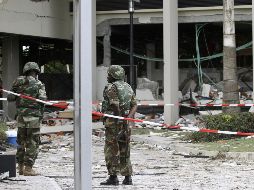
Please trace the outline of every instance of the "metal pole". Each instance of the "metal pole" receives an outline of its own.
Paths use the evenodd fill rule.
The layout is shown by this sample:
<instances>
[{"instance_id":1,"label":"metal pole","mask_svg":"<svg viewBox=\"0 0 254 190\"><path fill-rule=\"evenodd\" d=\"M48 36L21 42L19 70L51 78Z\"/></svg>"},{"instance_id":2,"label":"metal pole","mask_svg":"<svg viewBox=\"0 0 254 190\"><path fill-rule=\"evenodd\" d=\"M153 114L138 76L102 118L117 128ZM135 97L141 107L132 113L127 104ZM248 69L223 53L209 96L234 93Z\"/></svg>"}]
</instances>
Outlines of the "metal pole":
<instances>
[{"instance_id":1,"label":"metal pole","mask_svg":"<svg viewBox=\"0 0 254 190\"><path fill-rule=\"evenodd\" d=\"M134 44L133 37L134 39L133 32L133 20L134 8L134 4L133 0L129 0L129 6L130 22L130 54L129 58L130 68L130 84L134 91L135 91L134 78L134 61L133 54Z\"/></svg>"},{"instance_id":2,"label":"metal pole","mask_svg":"<svg viewBox=\"0 0 254 190\"><path fill-rule=\"evenodd\" d=\"M91 159L92 155L91 151L92 149L92 119L91 115L92 107L92 64L94 64L94 56L93 58L94 45L93 40L95 32L93 28L94 24L95 2L94 0L74 0L74 50L74 86L75 108L74 113L75 121L74 134L75 148L74 152L75 160L75 190L92 190L92 175L91 171L92 169L91 165L92 165Z\"/></svg>"},{"instance_id":3,"label":"metal pole","mask_svg":"<svg viewBox=\"0 0 254 190\"><path fill-rule=\"evenodd\" d=\"M178 8L178 0L163 0L163 32L164 66L164 102L178 102ZM166 123L173 124L179 117L179 107L172 107L164 106L164 116Z\"/></svg>"}]
</instances>

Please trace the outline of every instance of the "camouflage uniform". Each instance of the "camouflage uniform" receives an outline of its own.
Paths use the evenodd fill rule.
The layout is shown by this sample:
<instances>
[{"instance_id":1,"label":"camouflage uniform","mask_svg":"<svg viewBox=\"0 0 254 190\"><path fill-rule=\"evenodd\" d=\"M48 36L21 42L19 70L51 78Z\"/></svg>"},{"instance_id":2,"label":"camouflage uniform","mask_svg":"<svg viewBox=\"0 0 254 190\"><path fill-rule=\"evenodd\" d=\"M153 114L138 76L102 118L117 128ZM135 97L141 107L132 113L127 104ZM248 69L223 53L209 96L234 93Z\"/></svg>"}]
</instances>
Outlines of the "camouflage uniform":
<instances>
[{"instance_id":1,"label":"camouflage uniform","mask_svg":"<svg viewBox=\"0 0 254 190\"><path fill-rule=\"evenodd\" d=\"M118 138L119 133L123 130L123 127L127 127L127 122L114 119L115 118L106 118L104 122L105 128L106 129L105 134L105 144L104 151L106 164L108 171L108 175L117 175L119 171L121 175L126 176L131 176L133 171L132 172L132 167L130 159L130 138L131 132L129 127L127 133L127 138L128 146L126 143L126 139L124 140ZM116 74L117 75L112 77L116 78L119 77L120 79L112 83L108 83L105 88L103 93L104 99L102 106L102 112L109 114L114 114L112 107L113 104L119 105L120 111L120 116L127 116L131 108L137 104L134 92L133 91L129 84L123 81L123 76L119 76L116 72L113 72L112 75Z\"/></svg>"},{"instance_id":2,"label":"camouflage uniform","mask_svg":"<svg viewBox=\"0 0 254 190\"><path fill-rule=\"evenodd\" d=\"M9 95L8 97L8 101L16 100L17 113L18 131L17 138L17 142L19 145L16 155L18 164L22 164L32 167L37 157L39 151L40 135L40 122L42 118L44 109L44 105L35 101L22 98L16 97ZM37 79L31 76L19 76L13 83L11 91L25 95L44 100L46 100L46 94L45 87L43 83ZM38 72L40 71L38 65L33 62L29 62L24 66L23 74L30 70L35 70Z\"/></svg>"}]
</instances>

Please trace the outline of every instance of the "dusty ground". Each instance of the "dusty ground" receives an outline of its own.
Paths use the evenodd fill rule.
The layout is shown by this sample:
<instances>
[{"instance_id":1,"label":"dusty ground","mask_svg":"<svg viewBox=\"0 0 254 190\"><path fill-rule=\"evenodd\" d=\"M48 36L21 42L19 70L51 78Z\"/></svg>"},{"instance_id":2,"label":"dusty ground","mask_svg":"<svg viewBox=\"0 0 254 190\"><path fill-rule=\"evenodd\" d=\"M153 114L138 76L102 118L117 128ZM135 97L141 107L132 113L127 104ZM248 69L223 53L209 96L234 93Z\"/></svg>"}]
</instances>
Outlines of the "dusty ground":
<instances>
[{"instance_id":1,"label":"dusty ground","mask_svg":"<svg viewBox=\"0 0 254 190\"><path fill-rule=\"evenodd\" d=\"M253 162L226 160L215 160L208 158L184 158L186 157L175 155L175 150L168 150L159 146L155 147L147 144L138 143L134 143L132 147L132 161L135 173L133 177L134 186L128 188L122 185L113 189L159 189L196 190L209 189L211 190L252 189L254 184L254 167ZM106 189L98 184L107 176L105 165L103 159L103 142L95 139L93 149L93 189ZM112 189L112 187L108 187L108 189ZM124 178L120 177L121 181Z\"/></svg>"},{"instance_id":2,"label":"dusty ground","mask_svg":"<svg viewBox=\"0 0 254 190\"><path fill-rule=\"evenodd\" d=\"M126 186L120 185L116 187L109 186L105 187L100 186L100 182L104 180L107 176L103 152L103 148L104 142L102 138L93 136L93 157L92 161L93 165L92 172L93 179L92 184L93 189L144 189L187 190L220 190L253 189L254 183L254 163L250 161L224 160L216 160L209 158L188 158L174 154L177 153L164 145L168 144L162 141L163 147L159 145L155 146L151 144L144 144L140 137L138 142L133 142L131 154L134 172L133 180L134 186ZM56 181L62 189L74 189L73 169L74 165L73 150L73 134L65 136L56 136L52 137L53 143L41 146L41 151L35 166L37 170L45 177L45 181L49 179ZM24 184L15 182L8 182L8 185L0 182L0 189L26 189ZM165 138L164 141L169 141L173 143L169 138ZM118 178L122 181L123 177Z\"/></svg>"},{"instance_id":3,"label":"dusty ground","mask_svg":"<svg viewBox=\"0 0 254 190\"><path fill-rule=\"evenodd\" d=\"M56 135L50 136L49 140L53 140L51 144L46 144L41 146L41 150L35 165L37 171L42 175L50 178L55 180L59 185L62 189L74 189L74 143L73 134L65 134L64 136L60 135L58 136ZM43 139L47 140L47 138Z\"/></svg>"}]
</instances>

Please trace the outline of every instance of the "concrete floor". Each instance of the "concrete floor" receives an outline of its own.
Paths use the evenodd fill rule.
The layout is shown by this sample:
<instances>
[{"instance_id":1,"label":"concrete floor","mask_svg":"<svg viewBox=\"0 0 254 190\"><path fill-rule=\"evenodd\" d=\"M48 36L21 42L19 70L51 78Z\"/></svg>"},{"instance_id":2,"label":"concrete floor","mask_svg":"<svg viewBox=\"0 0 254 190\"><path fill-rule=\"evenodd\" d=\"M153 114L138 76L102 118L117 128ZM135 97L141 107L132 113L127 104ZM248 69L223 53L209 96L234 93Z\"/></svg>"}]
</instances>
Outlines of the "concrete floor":
<instances>
[{"instance_id":1,"label":"concrete floor","mask_svg":"<svg viewBox=\"0 0 254 190\"><path fill-rule=\"evenodd\" d=\"M93 153L92 162L92 189L128 189L141 189L190 190L229 190L242 189L249 190L253 189L254 173L254 161L251 159L219 159L205 158L185 157L182 153L188 154L187 150L195 149L195 147L191 147L187 144L178 140L173 137L159 137L156 135L133 136L134 141L132 143L131 156L134 172L133 178L134 186L126 186L120 185L117 187L108 186L104 187L99 184L106 179L107 175L103 151L104 141L103 137L93 136L93 145L92 149ZM70 190L74 189L74 169L73 134L71 133L64 136L51 135L52 144L42 144L40 153L35 165L35 170L39 172L42 176L34 177L28 177L18 176L14 179L25 180L27 181L7 181L7 183L0 182L0 189L37 190L43 189L56 190L60 188L64 190ZM119 180L122 181L123 177L119 175Z\"/></svg>"}]
</instances>

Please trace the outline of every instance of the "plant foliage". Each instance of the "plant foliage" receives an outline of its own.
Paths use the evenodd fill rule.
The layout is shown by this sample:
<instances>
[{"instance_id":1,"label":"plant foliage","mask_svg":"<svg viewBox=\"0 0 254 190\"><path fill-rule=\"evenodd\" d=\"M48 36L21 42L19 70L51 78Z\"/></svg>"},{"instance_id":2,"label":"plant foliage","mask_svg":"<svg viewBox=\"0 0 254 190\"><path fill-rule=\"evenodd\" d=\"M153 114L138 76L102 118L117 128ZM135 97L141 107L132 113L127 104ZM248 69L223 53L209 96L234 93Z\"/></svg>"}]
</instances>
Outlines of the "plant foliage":
<instances>
[{"instance_id":1,"label":"plant foliage","mask_svg":"<svg viewBox=\"0 0 254 190\"><path fill-rule=\"evenodd\" d=\"M203 119L203 124L205 128L209 129L213 129L217 130L226 131L239 132L254 133L254 114L249 112L243 112L241 113L224 113L217 115L204 116ZM195 142L209 142L224 139L236 138L237 137L233 135L219 134L205 133L195 132L188 135L188 139L189 139Z\"/></svg>"}]
</instances>

